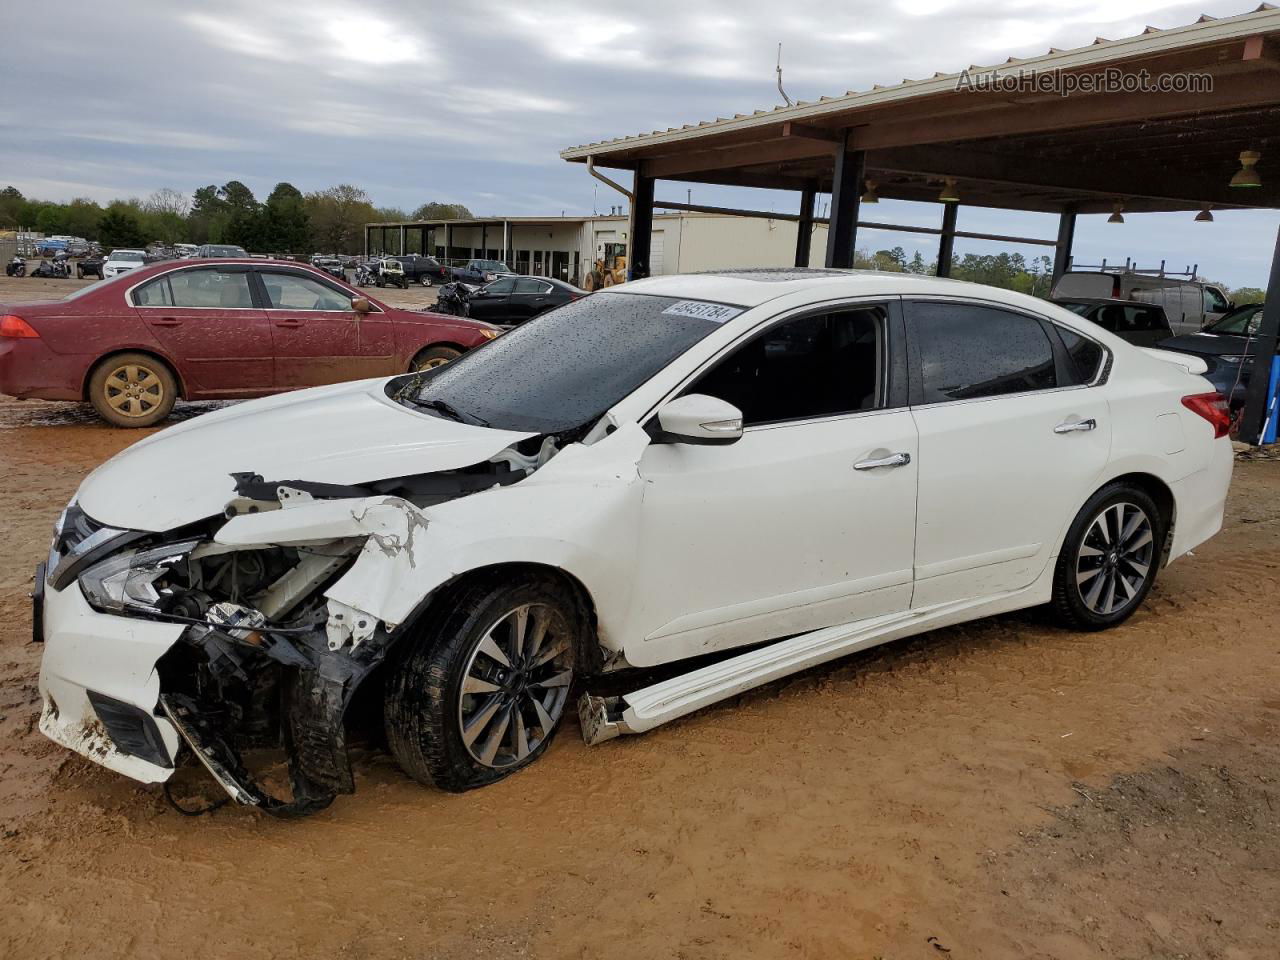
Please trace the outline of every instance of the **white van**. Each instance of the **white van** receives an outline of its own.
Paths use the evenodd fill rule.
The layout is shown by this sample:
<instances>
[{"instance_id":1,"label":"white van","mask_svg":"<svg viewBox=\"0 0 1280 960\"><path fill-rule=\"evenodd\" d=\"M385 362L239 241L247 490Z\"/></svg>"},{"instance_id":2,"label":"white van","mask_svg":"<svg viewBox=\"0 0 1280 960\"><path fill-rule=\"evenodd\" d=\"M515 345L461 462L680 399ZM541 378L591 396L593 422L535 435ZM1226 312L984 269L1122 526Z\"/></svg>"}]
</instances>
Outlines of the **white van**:
<instances>
[{"instance_id":1,"label":"white van","mask_svg":"<svg viewBox=\"0 0 1280 960\"><path fill-rule=\"evenodd\" d=\"M1233 308L1229 298L1222 286L1202 281L1128 272L1068 271L1054 285L1051 300L1114 299L1146 302L1163 307L1174 334L1195 333Z\"/></svg>"}]
</instances>

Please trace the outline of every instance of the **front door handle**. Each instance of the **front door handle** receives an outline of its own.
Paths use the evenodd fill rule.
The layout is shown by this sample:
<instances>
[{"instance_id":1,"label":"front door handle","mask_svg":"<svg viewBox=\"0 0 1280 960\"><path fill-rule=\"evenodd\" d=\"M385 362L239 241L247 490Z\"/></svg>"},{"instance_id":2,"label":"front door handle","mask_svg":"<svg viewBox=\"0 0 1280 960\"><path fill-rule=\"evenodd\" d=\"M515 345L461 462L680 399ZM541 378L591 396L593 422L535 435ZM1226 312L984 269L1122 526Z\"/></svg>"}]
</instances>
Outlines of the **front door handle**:
<instances>
[{"instance_id":1,"label":"front door handle","mask_svg":"<svg viewBox=\"0 0 1280 960\"><path fill-rule=\"evenodd\" d=\"M1096 429L1097 425L1096 419L1091 418L1087 419L1079 420L1061 423L1054 427L1055 434L1064 434L1072 432L1085 431L1090 431Z\"/></svg>"},{"instance_id":2,"label":"front door handle","mask_svg":"<svg viewBox=\"0 0 1280 960\"><path fill-rule=\"evenodd\" d=\"M276 320L275 325L279 327L292 328L296 328L300 327L304 324L304 320L293 318L289 318L285 319Z\"/></svg>"},{"instance_id":3,"label":"front door handle","mask_svg":"<svg viewBox=\"0 0 1280 960\"><path fill-rule=\"evenodd\" d=\"M854 470L863 471L882 468L908 465L911 461L910 453L900 452L883 457L859 461L854 464Z\"/></svg>"},{"instance_id":4,"label":"front door handle","mask_svg":"<svg viewBox=\"0 0 1280 960\"><path fill-rule=\"evenodd\" d=\"M174 317L161 317L161 318L150 320L152 326L176 327L182 325L182 320Z\"/></svg>"}]
</instances>

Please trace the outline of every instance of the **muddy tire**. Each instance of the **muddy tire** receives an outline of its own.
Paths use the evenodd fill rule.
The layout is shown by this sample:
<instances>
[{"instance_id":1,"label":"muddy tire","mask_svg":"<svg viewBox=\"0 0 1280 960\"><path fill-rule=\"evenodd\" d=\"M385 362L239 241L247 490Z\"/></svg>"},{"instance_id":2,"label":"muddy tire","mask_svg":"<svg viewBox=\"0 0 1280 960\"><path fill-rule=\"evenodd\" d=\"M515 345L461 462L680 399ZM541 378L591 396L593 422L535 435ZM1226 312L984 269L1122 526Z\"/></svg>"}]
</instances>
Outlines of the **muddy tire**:
<instances>
[{"instance_id":1,"label":"muddy tire","mask_svg":"<svg viewBox=\"0 0 1280 960\"><path fill-rule=\"evenodd\" d=\"M528 576L521 578L481 578L461 587L435 616L429 614L390 665L383 714L390 750L407 774L421 782L456 793L493 783L533 763L548 747L569 708L574 656L586 627L579 607L561 584L550 578Z\"/></svg>"},{"instance_id":2,"label":"muddy tire","mask_svg":"<svg viewBox=\"0 0 1280 960\"><path fill-rule=\"evenodd\" d=\"M431 369L451 362L462 356L462 351L452 347L444 346L435 346L420 351L411 362L409 372L413 373Z\"/></svg>"},{"instance_id":3,"label":"muddy tire","mask_svg":"<svg viewBox=\"0 0 1280 960\"><path fill-rule=\"evenodd\" d=\"M93 370L88 383L88 399L101 418L113 426L125 428L140 428L152 426L168 417L176 402L178 390L176 378L167 364L151 356L140 353L122 353L103 359Z\"/></svg>"},{"instance_id":4,"label":"muddy tire","mask_svg":"<svg viewBox=\"0 0 1280 960\"><path fill-rule=\"evenodd\" d=\"M1067 626L1089 631L1106 629L1126 621L1142 604L1154 584L1163 555L1168 522L1153 499L1141 488L1124 482L1107 485L1091 497L1071 524L1056 564L1051 605L1056 617Z\"/></svg>"}]
</instances>

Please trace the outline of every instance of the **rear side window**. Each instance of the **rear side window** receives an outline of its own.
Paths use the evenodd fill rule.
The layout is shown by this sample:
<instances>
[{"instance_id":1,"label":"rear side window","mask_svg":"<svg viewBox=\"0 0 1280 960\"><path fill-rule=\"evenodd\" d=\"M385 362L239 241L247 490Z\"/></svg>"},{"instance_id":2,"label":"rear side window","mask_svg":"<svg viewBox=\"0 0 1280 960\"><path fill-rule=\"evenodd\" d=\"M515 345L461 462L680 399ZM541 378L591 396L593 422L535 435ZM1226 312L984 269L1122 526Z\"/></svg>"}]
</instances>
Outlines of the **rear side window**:
<instances>
[{"instance_id":1,"label":"rear side window","mask_svg":"<svg viewBox=\"0 0 1280 960\"><path fill-rule=\"evenodd\" d=\"M745 425L812 419L874 409L880 406L885 309L880 306L802 317L775 326L730 353L684 392L712 395L741 409Z\"/></svg>"},{"instance_id":2,"label":"rear side window","mask_svg":"<svg viewBox=\"0 0 1280 960\"><path fill-rule=\"evenodd\" d=\"M551 288L549 284L533 279L520 279L515 281L514 292L518 294L541 294L550 292Z\"/></svg>"},{"instance_id":3,"label":"rear side window","mask_svg":"<svg viewBox=\"0 0 1280 960\"><path fill-rule=\"evenodd\" d=\"M138 307L161 306L201 309L206 308L253 308L248 283L248 274L242 271L228 272L213 268L202 268L168 273L133 291L133 302Z\"/></svg>"},{"instance_id":4,"label":"rear side window","mask_svg":"<svg viewBox=\"0 0 1280 960\"><path fill-rule=\"evenodd\" d=\"M1085 384L1092 383L1097 376L1104 360L1105 354L1101 346L1089 339L1060 325L1055 327L1061 338L1074 366L1080 383Z\"/></svg>"},{"instance_id":5,"label":"rear side window","mask_svg":"<svg viewBox=\"0 0 1280 960\"><path fill-rule=\"evenodd\" d=\"M249 278L246 271L226 272L215 268L179 271L165 275L170 287L173 306L195 308L221 308L225 309L252 308L253 304L249 287Z\"/></svg>"},{"instance_id":6,"label":"rear side window","mask_svg":"<svg viewBox=\"0 0 1280 960\"><path fill-rule=\"evenodd\" d=\"M133 296L134 304L139 307L160 306L173 306L173 301L167 277L162 276L148 283L134 291Z\"/></svg>"},{"instance_id":7,"label":"rear side window","mask_svg":"<svg viewBox=\"0 0 1280 960\"><path fill-rule=\"evenodd\" d=\"M1058 385L1052 344L1040 322L1033 318L982 305L939 302L918 302L911 304L910 314L921 365L921 402L928 403L989 397L1052 388Z\"/></svg>"}]
</instances>

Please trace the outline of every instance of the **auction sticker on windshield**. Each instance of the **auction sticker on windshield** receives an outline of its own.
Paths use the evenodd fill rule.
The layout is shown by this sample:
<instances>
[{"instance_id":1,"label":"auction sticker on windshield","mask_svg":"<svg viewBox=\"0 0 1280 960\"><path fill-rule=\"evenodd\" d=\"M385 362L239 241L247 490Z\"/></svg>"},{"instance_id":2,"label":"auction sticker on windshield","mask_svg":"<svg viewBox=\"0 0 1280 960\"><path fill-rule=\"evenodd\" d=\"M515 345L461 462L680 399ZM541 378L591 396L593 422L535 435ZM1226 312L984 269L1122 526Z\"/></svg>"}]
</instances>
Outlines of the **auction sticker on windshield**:
<instances>
[{"instance_id":1,"label":"auction sticker on windshield","mask_svg":"<svg viewBox=\"0 0 1280 960\"><path fill-rule=\"evenodd\" d=\"M675 303L661 312L665 314L683 316L719 323L724 323L743 312L742 308L715 303L689 300L683 300Z\"/></svg>"}]
</instances>

